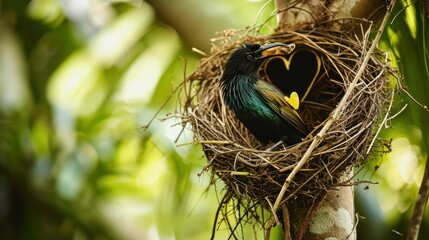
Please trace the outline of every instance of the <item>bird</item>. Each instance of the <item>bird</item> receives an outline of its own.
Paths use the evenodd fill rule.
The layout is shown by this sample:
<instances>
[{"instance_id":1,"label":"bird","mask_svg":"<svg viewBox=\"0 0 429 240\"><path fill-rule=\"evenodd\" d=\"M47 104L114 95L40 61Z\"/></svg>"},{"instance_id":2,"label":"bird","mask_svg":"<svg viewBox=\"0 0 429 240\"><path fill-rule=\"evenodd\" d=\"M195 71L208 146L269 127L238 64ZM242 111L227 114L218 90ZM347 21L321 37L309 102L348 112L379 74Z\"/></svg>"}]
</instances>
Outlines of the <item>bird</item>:
<instances>
[{"instance_id":1,"label":"bird","mask_svg":"<svg viewBox=\"0 0 429 240\"><path fill-rule=\"evenodd\" d=\"M299 108L299 97L296 93L292 93L288 96L281 92L277 87L261 78L259 70L265 60L278 55L282 52L282 48L288 48L288 44L278 42L262 45L251 43L245 43L233 51L228 58L225 64L220 80L221 95L226 106L233 111L238 119L256 138L260 143L264 145L270 142L281 143L285 143L290 146L300 142L305 138L309 131L305 123L296 110Z\"/></svg>"}]
</instances>

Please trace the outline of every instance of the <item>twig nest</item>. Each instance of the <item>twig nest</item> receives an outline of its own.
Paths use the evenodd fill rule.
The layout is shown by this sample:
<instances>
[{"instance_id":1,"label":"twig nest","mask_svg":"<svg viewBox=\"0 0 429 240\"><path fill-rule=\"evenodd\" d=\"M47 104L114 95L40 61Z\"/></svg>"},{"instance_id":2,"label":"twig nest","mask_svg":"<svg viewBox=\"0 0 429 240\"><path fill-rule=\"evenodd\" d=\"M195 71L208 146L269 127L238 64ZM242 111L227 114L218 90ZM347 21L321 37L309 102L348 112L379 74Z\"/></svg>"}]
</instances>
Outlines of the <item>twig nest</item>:
<instances>
[{"instance_id":1,"label":"twig nest","mask_svg":"<svg viewBox=\"0 0 429 240\"><path fill-rule=\"evenodd\" d=\"M323 136L317 135L326 123L349 87L362 63L362 59L369 46L367 40L360 41L349 33L323 29L313 29L310 31L284 32L266 36L245 36L235 41L230 39L236 34L230 31L225 37L217 39L212 49L212 55L201 60L198 69L186 79L183 89L186 96L182 116L183 121L192 125L194 136L194 142L202 144L208 162L206 169L225 183L229 194L235 198L255 201L267 207L275 201L287 177L307 150L315 137L322 137L321 142L314 150L305 166L299 171L288 188L283 201L291 200L298 197L313 198L341 183L340 176L358 164L366 161L374 142L375 133L374 128L385 110L392 89L387 81L389 73L386 56L379 50L371 56L369 62L346 104L345 108ZM244 42L263 44L274 42L280 42L296 45L294 49L284 58L285 64L277 63L289 77L284 80L276 80L273 74L276 70L267 70L266 66L261 68L260 75L286 92L288 84L293 84L294 76L306 79L315 79L309 91L303 90L305 98L300 104L299 113L312 131L301 143L293 146L282 146L271 151L264 151L267 147L255 149L258 143L254 136L238 121L234 114L224 104L221 97L220 80L224 65L230 53Z\"/></svg>"}]
</instances>

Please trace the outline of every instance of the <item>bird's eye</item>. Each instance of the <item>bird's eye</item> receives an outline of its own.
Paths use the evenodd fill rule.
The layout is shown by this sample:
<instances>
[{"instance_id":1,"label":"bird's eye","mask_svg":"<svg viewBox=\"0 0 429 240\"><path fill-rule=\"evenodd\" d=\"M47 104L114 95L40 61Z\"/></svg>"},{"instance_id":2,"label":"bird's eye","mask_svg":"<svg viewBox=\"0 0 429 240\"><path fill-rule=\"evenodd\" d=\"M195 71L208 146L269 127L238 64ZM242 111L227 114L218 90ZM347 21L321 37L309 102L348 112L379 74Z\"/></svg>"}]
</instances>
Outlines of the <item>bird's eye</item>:
<instances>
[{"instance_id":1,"label":"bird's eye","mask_svg":"<svg viewBox=\"0 0 429 240\"><path fill-rule=\"evenodd\" d=\"M247 54L247 59L250 60L254 59L253 58L253 57L250 53L248 56Z\"/></svg>"}]
</instances>

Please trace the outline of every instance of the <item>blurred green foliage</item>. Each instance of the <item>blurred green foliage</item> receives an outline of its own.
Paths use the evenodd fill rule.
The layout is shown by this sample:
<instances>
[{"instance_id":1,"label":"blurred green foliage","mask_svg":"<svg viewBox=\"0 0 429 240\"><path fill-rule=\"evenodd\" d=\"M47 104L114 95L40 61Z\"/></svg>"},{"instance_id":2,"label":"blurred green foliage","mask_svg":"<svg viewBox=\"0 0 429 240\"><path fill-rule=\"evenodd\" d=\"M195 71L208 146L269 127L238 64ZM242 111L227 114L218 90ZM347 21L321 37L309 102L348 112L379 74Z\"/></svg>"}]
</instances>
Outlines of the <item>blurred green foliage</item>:
<instances>
[{"instance_id":1,"label":"blurred green foliage","mask_svg":"<svg viewBox=\"0 0 429 240\"><path fill-rule=\"evenodd\" d=\"M367 167L369 177L380 184L374 185L369 185L369 191L363 190L363 186L358 188L358 211L366 218L361 220L358 226L358 231L361 239L403 239L403 235L407 234L407 229L423 174L429 147L429 112L421 107L402 91L397 91L395 99L395 103L391 114L401 113L395 118L388 122L388 130L383 133L381 137L392 140L392 152L385 156L380 156ZM388 27L385 31L381 42L380 47L388 52L392 65L399 69L403 87L419 102L424 106L429 106L429 97L427 93L429 89L429 50L428 46L429 33L428 20L424 16L424 1L417 1L403 0L397 2L391 17ZM426 208L419 239L425 239L429 234L429 212ZM403 112L401 112L402 107L406 107Z\"/></svg>"},{"instance_id":2,"label":"blurred green foliage","mask_svg":"<svg viewBox=\"0 0 429 240\"><path fill-rule=\"evenodd\" d=\"M211 177L204 173L199 176L205 161L199 147L188 145L177 147L175 141L181 129L172 117L163 121L155 120L146 132L140 127L147 124L183 78L193 70L200 56L190 51L193 46L205 52L209 52L209 39L216 36L214 32L229 28L241 29L252 24L261 24L273 14L274 5L273 1L233 1L221 0L211 1L185 0L172 3L166 0L141 1L137 0L2 0L0 6L0 239L209 239L221 187L205 191ZM385 132L384 137L393 139L393 153L376 159L362 177L381 182L365 191L363 186L357 188L357 200L358 212L367 218L360 220L358 236L362 239L401 239L392 229L404 234L420 181L428 147L429 115L403 94L398 97L396 111L406 103L408 107L399 117L389 122L393 129ZM390 52L390 57L402 72L412 95L425 105L429 105L428 28L420 2L400 11L409 1L397 6L396 17L385 34L381 46ZM177 99L173 98L157 117L163 118L177 109ZM192 134L187 128L178 143L192 142ZM268 24L260 32L267 33L272 31L274 19ZM222 225L216 239L228 238ZM422 231L428 236L429 223L425 220Z\"/></svg>"}]
</instances>

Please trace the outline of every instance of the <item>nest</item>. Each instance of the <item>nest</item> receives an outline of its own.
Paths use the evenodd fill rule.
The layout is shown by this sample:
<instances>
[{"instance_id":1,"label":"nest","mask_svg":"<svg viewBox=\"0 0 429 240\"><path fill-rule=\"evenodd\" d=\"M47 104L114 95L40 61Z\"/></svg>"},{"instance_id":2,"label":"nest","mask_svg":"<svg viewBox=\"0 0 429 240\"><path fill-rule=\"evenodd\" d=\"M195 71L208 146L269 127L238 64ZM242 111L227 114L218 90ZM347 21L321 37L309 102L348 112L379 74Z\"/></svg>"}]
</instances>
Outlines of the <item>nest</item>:
<instances>
[{"instance_id":1,"label":"nest","mask_svg":"<svg viewBox=\"0 0 429 240\"><path fill-rule=\"evenodd\" d=\"M270 208L277 198L288 176L307 151L314 139L320 137L320 141L302 168L298 171L281 199L284 204L298 199L305 201L315 199L321 194L345 182L343 178L345 172L352 170L357 165L362 166L367 160L375 141L376 133L375 128L379 127L381 118L385 112L392 92L388 79L390 69L387 64L386 55L377 49L372 55L362 75L353 89L344 109L336 118L332 120L332 114L348 89L362 63L362 59L369 47L368 42L359 40L352 33L317 28L306 31L276 33L268 36L237 36L237 32L229 31L212 45L212 55L201 60L198 69L186 79L183 89L186 97L183 108L182 116L183 122L191 124L194 134L194 142L201 144L208 161L205 169L210 172L214 178L219 179L225 183L228 199L245 199L265 208ZM271 151L255 148L258 144L257 140L238 120L233 113L224 104L221 97L220 83L223 67L230 53L244 42L250 42L262 44L274 42L282 42L295 45L297 49L306 49L316 52L321 58L322 65L317 80L300 107L299 113L312 131L301 143L293 146L281 146ZM327 122L334 120L323 136L317 135ZM264 78L264 70L260 74Z\"/></svg>"}]
</instances>

